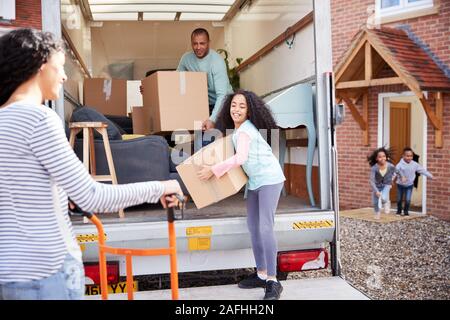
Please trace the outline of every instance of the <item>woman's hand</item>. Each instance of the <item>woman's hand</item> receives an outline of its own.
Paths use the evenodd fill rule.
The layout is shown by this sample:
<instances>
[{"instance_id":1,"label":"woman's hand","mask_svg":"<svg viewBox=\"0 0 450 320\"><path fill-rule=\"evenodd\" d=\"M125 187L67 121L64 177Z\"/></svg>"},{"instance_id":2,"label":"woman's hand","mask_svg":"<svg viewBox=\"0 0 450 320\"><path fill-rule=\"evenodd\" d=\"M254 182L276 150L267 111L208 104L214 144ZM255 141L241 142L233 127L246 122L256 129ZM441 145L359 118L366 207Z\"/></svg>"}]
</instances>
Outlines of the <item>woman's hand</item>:
<instances>
[{"instance_id":1,"label":"woman's hand","mask_svg":"<svg viewBox=\"0 0 450 320\"><path fill-rule=\"evenodd\" d=\"M379 198L381 195L381 193L380 192L376 192L376 196Z\"/></svg>"},{"instance_id":2,"label":"woman's hand","mask_svg":"<svg viewBox=\"0 0 450 320\"><path fill-rule=\"evenodd\" d=\"M183 193L179 184L177 180L168 180L166 181L161 181L164 187L164 190L163 195L160 199L161 202L164 208L171 207L179 206L179 201L175 195L173 194L178 194L182 199L183 197Z\"/></svg>"},{"instance_id":3,"label":"woman's hand","mask_svg":"<svg viewBox=\"0 0 450 320\"><path fill-rule=\"evenodd\" d=\"M201 180L205 180L203 181L210 179L213 175L213 173L211 169L211 166L203 166L201 170L197 172L197 177Z\"/></svg>"}]
</instances>

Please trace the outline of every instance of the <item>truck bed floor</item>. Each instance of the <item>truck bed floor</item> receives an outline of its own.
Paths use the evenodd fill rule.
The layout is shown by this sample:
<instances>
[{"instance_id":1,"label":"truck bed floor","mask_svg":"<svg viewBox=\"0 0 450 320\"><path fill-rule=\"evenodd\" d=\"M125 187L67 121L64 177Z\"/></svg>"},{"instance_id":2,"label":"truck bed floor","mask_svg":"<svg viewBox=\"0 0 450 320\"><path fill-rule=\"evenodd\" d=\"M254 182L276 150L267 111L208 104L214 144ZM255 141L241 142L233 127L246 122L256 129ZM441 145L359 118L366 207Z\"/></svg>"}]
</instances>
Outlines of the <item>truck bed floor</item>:
<instances>
[{"instance_id":1,"label":"truck bed floor","mask_svg":"<svg viewBox=\"0 0 450 320\"><path fill-rule=\"evenodd\" d=\"M197 209L192 201L189 201L184 212L184 220L215 218L242 217L246 217L246 202L241 192L237 194L217 203L201 209ZM119 219L117 213L102 213L97 215L101 220L103 224L137 222L143 222L162 221L166 219L166 212L160 204L147 204L131 207L125 210L125 219ZM277 210L277 214L284 214L305 211L311 212L319 209L311 207L305 200L291 195L281 196ZM81 217L73 216L72 221L74 225L83 223Z\"/></svg>"}]
</instances>

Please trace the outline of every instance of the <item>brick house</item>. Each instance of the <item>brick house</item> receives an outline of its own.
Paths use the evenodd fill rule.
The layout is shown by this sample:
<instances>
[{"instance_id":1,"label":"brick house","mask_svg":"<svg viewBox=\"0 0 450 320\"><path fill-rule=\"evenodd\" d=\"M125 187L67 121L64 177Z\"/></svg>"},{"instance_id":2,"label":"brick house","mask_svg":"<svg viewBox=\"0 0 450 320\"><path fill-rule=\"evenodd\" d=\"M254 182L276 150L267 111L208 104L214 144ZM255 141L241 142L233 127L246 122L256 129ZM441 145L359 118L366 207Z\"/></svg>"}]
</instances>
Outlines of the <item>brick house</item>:
<instances>
[{"instance_id":1,"label":"brick house","mask_svg":"<svg viewBox=\"0 0 450 320\"><path fill-rule=\"evenodd\" d=\"M417 187L413 192L412 204L416 210L446 220L450 220L450 29L450 1L444 0L332 0L331 5L332 25L333 61L336 80L336 98L346 105L346 119L337 129L340 203L341 209L350 209L371 206L371 196L368 182L369 166L365 157L374 149L384 144L396 149L395 161L407 144L419 155L419 162L431 172L436 179L427 181L421 176ZM391 200L395 199L395 194L391 194Z\"/></svg>"}]
</instances>

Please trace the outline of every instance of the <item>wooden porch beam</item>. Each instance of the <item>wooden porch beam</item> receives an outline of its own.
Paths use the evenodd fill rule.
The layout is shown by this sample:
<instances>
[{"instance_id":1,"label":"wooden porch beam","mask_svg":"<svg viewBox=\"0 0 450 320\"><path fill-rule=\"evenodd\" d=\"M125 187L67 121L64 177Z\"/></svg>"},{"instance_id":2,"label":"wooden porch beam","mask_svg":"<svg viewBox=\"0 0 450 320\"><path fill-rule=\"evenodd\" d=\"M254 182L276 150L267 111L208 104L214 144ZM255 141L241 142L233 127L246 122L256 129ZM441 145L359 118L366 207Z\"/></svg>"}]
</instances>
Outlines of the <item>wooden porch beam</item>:
<instances>
[{"instance_id":1,"label":"wooden porch beam","mask_svg":"<svg viewBox=\"0 0 450 320\"><path fill-rule=\"evenodd\" d=\"M341 95L340 96L344 101L349 108L351 113L353 117L359 125L362 131L367 130L367 123L362 116L361 116L356 107L351 100L345 93L341 92L337 94Z\"/></svg>"},{"instance_id":2,"label":"wooden porch beam","mask_svg":"<svg viewBox=\"0 0 450 320\"><path fill-rule=\"evenodd\" d=\"M383 78L367 80L363 80L349 81L341 82L336 84L336 89L340 89L359 88L374 86L385 85L402 84L404 83L402 79L398 77L391 77L387 78Z\"/></svg>"},{"instance_id":3,"label":"wooden porch beam","mask_svg":"<svg viewBox=\"0 0 450 320\"><path fill-rule=\"evenodd\" d=\"M421 98L420 96L418 97L421 103L428 118L432 124L434 128L439 130L442 128L441 117L442 119L442 115L441 115L440 119L432 109L424 95L422 94ZM438 109L438 103L436 98L436 109Z\"/></svg>"},{"instance_id":4,"label":"wooden porch beam","mask_svg":"<svg viewBox=\"0 0 450 320\"><path fill-rule=\"evenodd\" d=\"M335 76L335 82L337 83L340 79L343 74L344 74L348 67L353 61L353 60L362 47L367 41L367 35L364 35L359 44L354 48L349 57L347 57L345 64L340 67Z\"/></svg>"},{"instance_id":5,"label":"wooden porch beam","mask_svg":"<svg viewBox=\"0 0 450 320\"><path fill-rule=\"evenodd\" d=\"M404 72L400 67L400 65L384 47L380 45L378 40L372 36L368 36L368 41L386 63L390 66L400 79L402 79L402 83L409 87L413 92L417 93L421 92L420 86L416 79L409 74ZM393 84L392 82L388 84Z\"/></svg>"},{"instance_id":6,"label":"wooden porch beam","mask_svg":"<svg viewBox=\"0 0 450 320\"><path fill-rule=\"evenodd\" d=\"M372 78L373 74L372 65L372 61L371 46L369 42L367 41L365 44L365 79L366 81L370 81Z\"/></svg>"},{"instance_id":7,"label":"wooden porch beam","mask_svg":"<svg viewBox=\"0 0 450 320\"><path fill-rule=\"evenodd\" d=\"M369 132L368 128L369 112L369 98L368 91L365 91L363 95L363 102L362 106L363 106L362 112L362 116L365 123L366 123L366 127L364 131L363 129L363 143L365 146L369 146Z\"/></svg>"}]
</instances>

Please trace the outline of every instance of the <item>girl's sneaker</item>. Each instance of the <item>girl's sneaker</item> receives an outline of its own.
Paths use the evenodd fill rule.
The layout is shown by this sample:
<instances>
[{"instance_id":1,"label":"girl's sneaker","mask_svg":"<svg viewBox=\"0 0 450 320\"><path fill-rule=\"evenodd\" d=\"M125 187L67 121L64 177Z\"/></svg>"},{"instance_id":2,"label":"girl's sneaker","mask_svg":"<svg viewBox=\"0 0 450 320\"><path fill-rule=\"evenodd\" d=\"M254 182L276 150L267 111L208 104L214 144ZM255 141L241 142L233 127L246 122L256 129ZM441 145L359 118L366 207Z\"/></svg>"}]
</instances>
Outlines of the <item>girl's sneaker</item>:
<instances>
[{"instance_id":1,"label":"girl's sneaker","mask_svg":"<svg viewBox=\"0 0 450 320\"><path fill-rule=\"evenodd\" d=\"M374 215L374 219L376 220L380 220L380 212L375 212Z\"/></svg>"},{"instance_id":2,"label":"girl's sneaker","mask_svg":"<svg viewBox=\"0 0 450 320\"><path fill-rule=\"evenodd\" d=\"M269 280L266 282L265 291L265 295L263 299L266 300L279 300L280 298L281 292L283 291L283 287L282 286L278 281Z\"/></svg>"}]
</instances>

